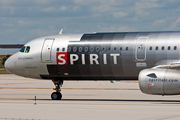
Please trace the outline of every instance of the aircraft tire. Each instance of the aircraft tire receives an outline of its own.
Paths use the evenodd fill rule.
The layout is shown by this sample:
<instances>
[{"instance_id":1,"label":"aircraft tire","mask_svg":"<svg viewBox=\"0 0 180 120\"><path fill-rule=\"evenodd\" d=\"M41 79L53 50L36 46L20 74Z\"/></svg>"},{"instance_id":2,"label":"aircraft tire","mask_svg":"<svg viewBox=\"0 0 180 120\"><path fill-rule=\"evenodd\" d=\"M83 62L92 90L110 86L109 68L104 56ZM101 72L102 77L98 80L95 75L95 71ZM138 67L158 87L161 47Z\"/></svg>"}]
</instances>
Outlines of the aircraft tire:
<instances>
[{"instance_id":1,"label":"aircraft tire","mask_svg":"<svg viewBox=\"0 0 180 120\"><path fill-rule=\"evenodd\" d=\"M62 95L59 91L58 93L59 95L59 100L63 99L62 98Z\"/></svg>"},{"instance_id":2,"label":"aircraft tire","mask_svg":"<svg viewBox=\"0 0 180 120\"><path fill-rule=\"evenodd\" d=\"M61 100L62 96L63 95L59 92L53 92L51 95L52 100Z\"/></svg>"}]
</instances>

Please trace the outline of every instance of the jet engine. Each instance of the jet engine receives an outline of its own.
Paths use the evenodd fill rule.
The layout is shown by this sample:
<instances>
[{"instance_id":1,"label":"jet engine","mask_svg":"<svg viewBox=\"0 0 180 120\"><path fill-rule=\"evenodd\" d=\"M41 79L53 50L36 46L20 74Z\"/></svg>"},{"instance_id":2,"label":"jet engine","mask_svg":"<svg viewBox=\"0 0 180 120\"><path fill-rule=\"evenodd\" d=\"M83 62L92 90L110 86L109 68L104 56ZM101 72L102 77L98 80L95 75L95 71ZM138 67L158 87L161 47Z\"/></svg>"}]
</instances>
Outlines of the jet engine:
<instances>
[{"instance_id":1,"label":"jet engine","mask_svg":"<svg viewBox=\"0 0 180 120\"><path fill-rule=\"evenodd\" d=\"M180 70L176 69L169 69L165 68L167 69L147 69L143 70L140 72L138 80L139 80L139 86L142 92L147 94L162 95L176 95L180 94Z\"/></svg>"}]
</instances>

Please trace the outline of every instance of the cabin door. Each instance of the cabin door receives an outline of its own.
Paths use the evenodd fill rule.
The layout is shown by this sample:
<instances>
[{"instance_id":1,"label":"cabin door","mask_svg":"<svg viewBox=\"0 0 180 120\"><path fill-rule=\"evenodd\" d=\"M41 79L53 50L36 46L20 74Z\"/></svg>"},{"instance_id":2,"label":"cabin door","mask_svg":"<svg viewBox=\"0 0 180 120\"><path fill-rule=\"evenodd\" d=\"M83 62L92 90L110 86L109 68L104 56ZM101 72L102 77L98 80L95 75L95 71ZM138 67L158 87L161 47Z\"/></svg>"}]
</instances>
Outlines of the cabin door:
<instances>
[{"instance_id":1,"label":"cabin door","mask_svg":"<svg viewBox=\"0 0 180 120\"><path fill-rule=\"evenodd\" d=\"M145 61L146 59L146 42L148 38L146 37L139 37L137 41L136 40L136 45L135 58L137 61Z\"/></svg>"},{"instance_id":2,"label":"cabin door","mask_svg":"<svg viewBox=\"0 0 180 120\"><path fill-rule=\"evenodd\" d=\"M54 40L55 39L45 39L44 43L42 47L41 57L42 61L42 62L46 62L51 61L51 55L52 47Z\"/></svg>"}]
</instances>

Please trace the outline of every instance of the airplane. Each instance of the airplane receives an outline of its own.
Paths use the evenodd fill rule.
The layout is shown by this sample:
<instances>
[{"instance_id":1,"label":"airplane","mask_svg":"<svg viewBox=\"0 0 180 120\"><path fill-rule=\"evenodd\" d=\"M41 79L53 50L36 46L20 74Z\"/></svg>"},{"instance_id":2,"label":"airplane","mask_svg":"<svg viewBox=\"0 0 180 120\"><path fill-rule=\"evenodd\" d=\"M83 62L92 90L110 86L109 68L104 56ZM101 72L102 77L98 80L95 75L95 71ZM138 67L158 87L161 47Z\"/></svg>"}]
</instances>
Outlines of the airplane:
<instances>
[{"instance_id":1,"label":"airplane","mask_svg":"<svg viewBox=\"0 0 180 120\"><path fill-rule=\"evenodd\" d=\"M111 80L138 80L140 89L143 93L157 95L176 95L180 94L180 31L156 31L154 32L119 32L72 34L60 34L42 37L33 40L25 44L20 51L9 57L5 63L5 69L12 73L20 76L38 79L51 80L55 86L54 91L51 95L52 100L58 100L62 99L61 88L64 80L100 80L104 81Z\"/></svg>"}]
</instances>

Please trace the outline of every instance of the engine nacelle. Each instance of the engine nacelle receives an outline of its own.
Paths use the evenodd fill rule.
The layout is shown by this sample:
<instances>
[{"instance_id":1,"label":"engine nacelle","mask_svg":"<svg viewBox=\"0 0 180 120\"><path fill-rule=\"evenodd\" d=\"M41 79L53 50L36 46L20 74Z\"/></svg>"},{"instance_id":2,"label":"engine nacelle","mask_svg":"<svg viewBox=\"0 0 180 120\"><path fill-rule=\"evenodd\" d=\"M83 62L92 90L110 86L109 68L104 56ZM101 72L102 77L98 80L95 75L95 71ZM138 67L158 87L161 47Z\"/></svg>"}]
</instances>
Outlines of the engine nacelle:
<instances>
[{"instance_id":1,"label":"engine nacelle","mask_svg":"<svg viewBox=\"0 0 180 120\"><path fill-rule=\"evenodd\" d=\"M176 95L180 94L180 70L174 69L145 69L140 72L138 80L139 80L139 85L142 92L147 94L164 95Z\"/></svg>"}]
</instances>

